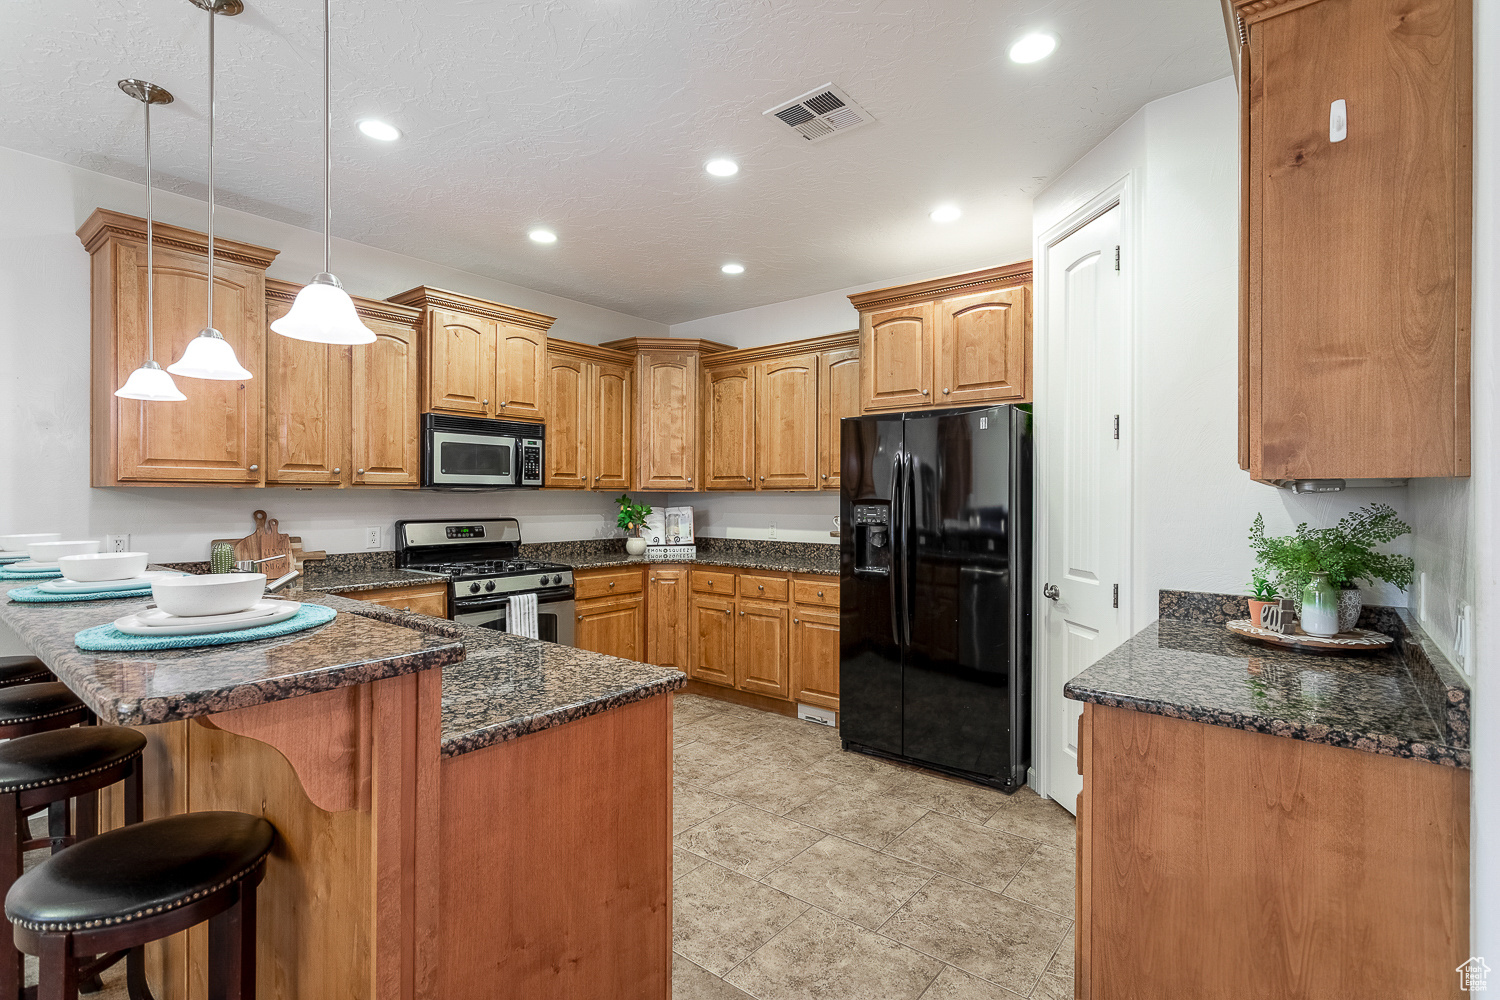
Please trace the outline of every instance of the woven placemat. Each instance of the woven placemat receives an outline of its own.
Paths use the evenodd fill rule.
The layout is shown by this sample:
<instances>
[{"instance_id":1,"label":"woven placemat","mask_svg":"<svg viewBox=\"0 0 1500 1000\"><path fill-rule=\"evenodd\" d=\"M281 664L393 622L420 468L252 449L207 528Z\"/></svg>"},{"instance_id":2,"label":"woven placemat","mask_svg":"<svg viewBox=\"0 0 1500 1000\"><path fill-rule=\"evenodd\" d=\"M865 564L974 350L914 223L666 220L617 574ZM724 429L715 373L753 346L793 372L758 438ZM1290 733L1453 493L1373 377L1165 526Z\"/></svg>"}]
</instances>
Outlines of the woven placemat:
<instances>
[{"instance_id":1,"label":"woven placemat","mask_svg":"<svg viewBox=\"0 0 1500 1000\"><path fill-rule=\"evenodd\" d=\"M322 605L302 604L300 611L290 619L276 624L236 631L195 635L161 636L135 636L124 633L111 624L94 627L75 633L75 644L81 649L92 651L132 651L178 649L226 645L284 636L325 624L333 620L336 614L334 609Z\"/></svg>"},{"instance_id":2,"label":"woven placemat","mask_svg":"<svg viewBox=\"0 0 1500 1000\"><path fill-rule=\"evenodd\" d=\"M21 581L51 579L63 577L61 571L56 569L48 570L16 570L5 567L0 567L0 580Z\"/></svg>"},{"instance_id":3,"label":"woven placemat","mask_svg":"<svg viewBox=\"0 0 1500 1000\"><path fill-rule=\"evenodd\" d=\"M151 596L152 590L149 585L142 589L119 591L100 591L84 593L57 593L44 591L35 586L15 588L9 591L8 595L11 600L24 603L39 603L97 601L121 598L130 598L137 599Z\"/></svg>"}]
</instances>

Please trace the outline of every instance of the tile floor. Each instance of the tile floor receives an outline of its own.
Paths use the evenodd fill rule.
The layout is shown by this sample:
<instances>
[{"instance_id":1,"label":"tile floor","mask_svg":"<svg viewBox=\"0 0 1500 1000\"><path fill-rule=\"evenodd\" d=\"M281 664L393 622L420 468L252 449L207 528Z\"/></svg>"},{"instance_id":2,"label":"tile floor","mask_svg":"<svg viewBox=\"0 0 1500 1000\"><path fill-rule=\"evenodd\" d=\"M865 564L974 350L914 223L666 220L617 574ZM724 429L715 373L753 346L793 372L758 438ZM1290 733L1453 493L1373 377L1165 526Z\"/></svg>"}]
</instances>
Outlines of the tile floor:
<instances>
[{"instance_id":1,"label":"tile floor","mask_svg":"<svg viewBox=\"0 0 1500 1000\"><path fill-rule=\"evenodd\" d=\"M1053 1000L1073 997L1074 823L1066 810L1024 788L1013 796L840 750L836 731L694 695L678 695L675 714L673 999L678 1000L1009 1000L1019 997Z\"/></svg>"}]
</instances>

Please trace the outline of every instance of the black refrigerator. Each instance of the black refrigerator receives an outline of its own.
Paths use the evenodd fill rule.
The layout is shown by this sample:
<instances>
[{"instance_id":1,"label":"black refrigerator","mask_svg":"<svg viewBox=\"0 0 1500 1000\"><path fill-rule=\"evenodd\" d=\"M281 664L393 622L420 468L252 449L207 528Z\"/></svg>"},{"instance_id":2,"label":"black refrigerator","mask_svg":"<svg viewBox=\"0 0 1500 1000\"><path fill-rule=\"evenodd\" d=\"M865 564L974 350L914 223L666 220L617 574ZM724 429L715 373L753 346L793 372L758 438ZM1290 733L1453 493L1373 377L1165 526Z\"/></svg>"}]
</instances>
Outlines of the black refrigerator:
<instances>
[{"instance_id":1,"label":"black refrigerator","mask_svg":"<svg viewBox=\"0 0 1500 1000\"><path fill-rule=\"evenodd\" d=\"M844 748L901 760L1012 791L1024 784L1030 757L1032 484L1031 411L1028 404L844 418L841 424L841 538L840 727Z\"/></svg>"}]
</instances>

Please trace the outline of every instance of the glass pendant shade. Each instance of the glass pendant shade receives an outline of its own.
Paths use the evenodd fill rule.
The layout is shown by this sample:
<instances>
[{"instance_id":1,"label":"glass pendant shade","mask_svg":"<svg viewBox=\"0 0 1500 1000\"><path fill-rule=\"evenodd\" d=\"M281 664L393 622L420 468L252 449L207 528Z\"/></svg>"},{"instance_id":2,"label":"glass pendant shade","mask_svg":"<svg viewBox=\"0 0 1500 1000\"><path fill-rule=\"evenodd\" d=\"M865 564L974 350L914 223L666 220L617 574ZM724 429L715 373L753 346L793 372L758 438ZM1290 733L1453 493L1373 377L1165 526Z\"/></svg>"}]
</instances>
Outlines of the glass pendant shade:
<instances>
[{"instance_id":1,"label":"glass pendant shade","mask_svg":"<svg viewBox=\"0 0 1500 1000\"><path fill-rule=\"evenodd\" d=\"M139 368L132 372L124 385L114 393L115 397L148 401L182 401L187 399L177 388L169 374L153 361L147 361Z\"/></svg>"},{"instance_id":2,"label":"glass pendant shade","mask_svg":"<svg viewBox=\"0 0 1500 1000\"><path fill-rule=\"evenodd\" d=\"M231 346L216 329L209 328L204 330L188 344L181 358L166 370L172 374L208 380L235 381L252 379L253 375L239 363Z\"/></svg>"},{"instance_id":3,"label":"glass pendant shade","mask_svg":"<svg viewBox=\"0 0 1500 1000\"><path fill-rule=\"evenodd\" d=\"M356 345L373 343L377 336L361 322L351 299L334 276L325 272L316 276L312 282L300 290L287 314L271 323L271 330L279 335L298 340L335 345Z\"/></svg>"}]
</instances>

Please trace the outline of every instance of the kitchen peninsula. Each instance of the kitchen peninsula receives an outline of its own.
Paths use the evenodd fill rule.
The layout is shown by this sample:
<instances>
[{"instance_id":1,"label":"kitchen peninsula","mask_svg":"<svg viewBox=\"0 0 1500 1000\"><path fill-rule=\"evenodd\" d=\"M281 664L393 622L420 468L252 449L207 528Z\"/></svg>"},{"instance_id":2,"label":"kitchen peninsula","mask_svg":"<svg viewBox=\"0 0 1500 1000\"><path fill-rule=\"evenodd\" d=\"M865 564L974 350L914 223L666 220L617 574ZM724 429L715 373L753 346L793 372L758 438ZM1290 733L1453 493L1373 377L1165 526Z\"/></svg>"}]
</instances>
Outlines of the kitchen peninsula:
<instances>
[{"instance_id":1,"label":"kitchen peninsula","mask_svg":"<svg viewBox=\"0 0 1500 1000\"><path fill-rule=\"evenodd\" d=\"M86 653L73 646L74 633L140 609L142 600L40 605L0 604L0 617L106 724L138 726L148 738L146 816L227 808L266 816L282 835L260 893L258 992L262 998L353 997L385 1000L496 995L566 997L616 995L668 997L670 977L671 694L685 679L674 670L496 633L332 595L301 595L340 612L327 626L283 638L226 646L132 654ZM152 987L161 1000L204 996L207 932L203 925L163 942L148 955ZM105 795L102 825L118 824L122 806Z\"/></svg>"}]
</instances>

